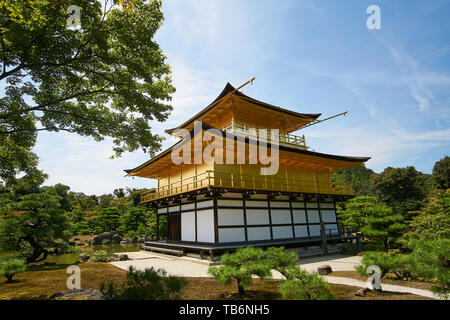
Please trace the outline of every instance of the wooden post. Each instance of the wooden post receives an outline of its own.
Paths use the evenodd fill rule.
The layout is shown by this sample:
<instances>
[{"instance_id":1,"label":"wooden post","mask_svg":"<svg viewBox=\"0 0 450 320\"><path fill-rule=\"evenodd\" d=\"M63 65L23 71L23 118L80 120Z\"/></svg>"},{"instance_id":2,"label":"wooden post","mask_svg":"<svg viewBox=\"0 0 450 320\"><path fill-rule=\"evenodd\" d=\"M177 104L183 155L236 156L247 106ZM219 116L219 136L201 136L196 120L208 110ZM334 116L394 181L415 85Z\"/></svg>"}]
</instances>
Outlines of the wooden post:
<instances>
[{"instance_id":1,"label":"wooden post","mask_svg":"<svg viewBox=\"0 0 450 320\"><path fill-rule=\"evenodd\" d=\"M156 240L159 241L159 218L158 209L155 210L157 211L156 214L157 225L156 234Z\"/></svg>"}]
</instances>

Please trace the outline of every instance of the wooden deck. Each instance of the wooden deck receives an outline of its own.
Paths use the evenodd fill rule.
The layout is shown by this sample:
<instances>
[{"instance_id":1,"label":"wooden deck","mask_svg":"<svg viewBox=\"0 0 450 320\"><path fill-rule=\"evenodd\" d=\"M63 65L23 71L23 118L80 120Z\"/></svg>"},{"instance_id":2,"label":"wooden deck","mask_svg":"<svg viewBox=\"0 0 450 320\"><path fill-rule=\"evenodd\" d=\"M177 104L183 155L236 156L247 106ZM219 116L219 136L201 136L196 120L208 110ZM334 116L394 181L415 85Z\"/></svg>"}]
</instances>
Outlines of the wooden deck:
<instances>
[{"instance_id":1,"label":"wooden deck","mask_svg":"<svg viewBox=\"0 0 450 320\"><path fill-rule=\"evenodd\" d=\"M212 262L215 255L232 252L240 248L244 248L250 246L264 248L276 246L284 246L285 248L302 247L306 248L311 245L320 245L322 248L322 238L320 237L314 237L299 239L291 239L262 241L243 243L217 244L198 244L186 242L164 241L146 241L141 247L142 250L173 254L180 256L190 252L200 253L200 258L202 259L207 255ZM359 244L359 237L351 235L347 236L337 235L335 236L327 236L327 243L352 242L355 240Z\"/></svg>"}]
</instances>

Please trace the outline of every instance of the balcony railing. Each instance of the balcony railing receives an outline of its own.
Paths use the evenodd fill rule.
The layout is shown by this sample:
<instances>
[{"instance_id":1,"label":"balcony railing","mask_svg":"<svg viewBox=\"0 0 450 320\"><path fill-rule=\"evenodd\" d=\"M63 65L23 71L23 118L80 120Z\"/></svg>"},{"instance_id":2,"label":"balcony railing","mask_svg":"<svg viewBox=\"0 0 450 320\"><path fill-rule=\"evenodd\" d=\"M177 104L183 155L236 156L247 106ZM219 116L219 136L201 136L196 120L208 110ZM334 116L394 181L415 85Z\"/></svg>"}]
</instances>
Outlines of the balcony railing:
<instances>
[{"instance_id":1,"label":"balcony railing","mask_svg":"<svg viewBox=\"0 0 450 320\"><path fill-rule=\"evenodd\" d=\"M258 129L250 130L247 126L239 125L233 123L229 125L222 128L224 129L222 130L232 133L236 135L241 136L252 138L256 140L260 140L263 139L268 141L266 142L271 142L271 132L268 128L267 133L267 137L261 137L260 133ZM279 145L285 145L285 146L307 150L308 148L306 145L305 136L297 136L292 134L284 133L280 133L277 135L272 134L273 138L278 140Z\"/></svg>"},{"instance_id":2,"label":"balcony railing","mask_svg":"<svg viewBox=\"0 0 450 320\"><path fill-rule=\"evenodd\" d=\"M143 203L169 196L179 194L209 186L216 187L255 190L282 191L290 192L311 193L327 194L346 195L354 195L353 187L346 185L340 185L336 187L329 185L319 185L316 181L278 178L271 176L254 176L213 171L209 170L197 175L157 188L145 192L141 194L141 203Z\"/></svg>"}]
</instances>

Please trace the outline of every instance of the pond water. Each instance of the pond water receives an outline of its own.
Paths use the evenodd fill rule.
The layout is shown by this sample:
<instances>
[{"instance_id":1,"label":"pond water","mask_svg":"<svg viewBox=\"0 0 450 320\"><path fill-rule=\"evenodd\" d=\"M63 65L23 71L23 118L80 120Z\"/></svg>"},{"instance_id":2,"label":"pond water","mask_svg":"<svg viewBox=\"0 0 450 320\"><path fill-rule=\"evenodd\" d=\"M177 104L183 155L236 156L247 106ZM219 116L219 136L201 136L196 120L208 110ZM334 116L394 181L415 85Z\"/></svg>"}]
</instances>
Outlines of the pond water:
<instances>
[{"instance_id":1,"label":"pond water","mask_svg":"<svg viewBox=\"0 0 450 320\"><path fill-rule=\"evenodd\" d=\"M86 253L92 257L93 253L98 250L104 250L107 252L108 256L112 256L113 253L124 252L131 252L140 251L140 247L138 243L131 243L127 244L107 244L89 245L79 246L75 247L78 248L77 252L64 254L60 255L52 255L48 256L45 260L38 262L39 264L43 263L50 262L58 264L73 264L77 261L80 254Z\"/></svg>"}]
</instances>

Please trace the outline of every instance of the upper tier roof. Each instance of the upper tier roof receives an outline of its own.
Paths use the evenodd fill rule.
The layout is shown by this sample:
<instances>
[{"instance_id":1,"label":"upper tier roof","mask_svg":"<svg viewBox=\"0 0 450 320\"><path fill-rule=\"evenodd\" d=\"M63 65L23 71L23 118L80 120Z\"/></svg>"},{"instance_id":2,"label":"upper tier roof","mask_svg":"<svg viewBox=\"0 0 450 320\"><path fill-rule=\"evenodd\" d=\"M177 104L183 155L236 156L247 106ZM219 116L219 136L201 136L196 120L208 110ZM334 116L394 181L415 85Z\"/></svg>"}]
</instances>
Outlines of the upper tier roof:
<instances>
[{"instance_id":1,"label":"upper tier roof","mask_svg":"<svg viewBox=\"0 0 450 320\"><path fill-rule=\"evenodd\" d=\"M231 113L236 121L246 122L253 121L258 123L248 123L251 125L259 125L269 128L278 128L283 132L293 132L314 121L322 114L318 113L314 114L299 113L262 102L252 98L238 91L228 82L220 95L208 106L178 127L166 130L166 133L171 134L178 129L184 128L190 130L193 126L194 120L201 120L215 127L221 126L227 121L231 121Z\"/></svg>"}]
</instances>

